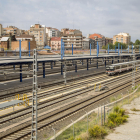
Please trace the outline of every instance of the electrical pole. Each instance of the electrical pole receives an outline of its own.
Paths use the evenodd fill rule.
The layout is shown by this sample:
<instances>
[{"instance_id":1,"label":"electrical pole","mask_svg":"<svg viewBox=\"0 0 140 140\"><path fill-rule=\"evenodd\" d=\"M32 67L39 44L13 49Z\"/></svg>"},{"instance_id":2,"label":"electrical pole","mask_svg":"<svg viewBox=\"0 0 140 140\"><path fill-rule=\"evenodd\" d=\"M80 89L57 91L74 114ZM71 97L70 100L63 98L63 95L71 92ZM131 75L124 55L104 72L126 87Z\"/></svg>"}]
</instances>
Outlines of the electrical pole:
<instances>
[{"instance_id":1,"label":"electrical pole","mask_svg":"<svg viewBox=\"0 0 140 140\"><path fill-rule=\"evenodd\" d=\"M133 66L132 71L132 89L135 88L135 73L136 69L135 62L136 61L135 56L135 50L133 48L133 61L134 61L132 65ZM133 47L133 46L132 45L132 47Z\"/></svg>"},{"instance_id":2,"label":"electrical pole","mask_svg":"<svg viewBox=\"0 0 140 140\"><path fill-rule=\"evenodd\" d=\"M67 69L66 64L66 60L64 60L64 74L63 75L64 81L65 87L67 83L66 76Z\"/></svg>"},{"instance_id":3,"label":"electrical pole","mask_svg":"<svg viewBox=\"0 0 140 140\"><path fill-rule=\"evenodd\" d=\"M32 125L31 136L31 140L37 140L37 94L38 90L37 77L37 52L35 48L33 51L33 88L32 103Z\"/></svg>"}]
</instances>

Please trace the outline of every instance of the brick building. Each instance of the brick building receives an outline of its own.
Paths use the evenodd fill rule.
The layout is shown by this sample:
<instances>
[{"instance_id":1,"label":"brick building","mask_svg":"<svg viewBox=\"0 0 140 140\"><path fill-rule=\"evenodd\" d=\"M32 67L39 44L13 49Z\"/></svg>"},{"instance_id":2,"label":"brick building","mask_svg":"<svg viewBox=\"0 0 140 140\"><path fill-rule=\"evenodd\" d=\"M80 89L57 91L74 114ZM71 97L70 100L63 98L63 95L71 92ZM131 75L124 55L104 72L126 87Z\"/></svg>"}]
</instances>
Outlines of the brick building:
<instances>
[{"instance_id":1,"label":"brick building","mask_svg":"<svg viewBox=\"0 0 140 140\"><path fill-rule=\"evenodd\" d=\"M21 41L21 50L24 51L28 51L29 49L29 41L30 43L30 50L32 50L36 48L36 41L32 41L26 40L25 41ZM19 51L19 41L12 41L11 44L11 50L15 51Z\"/></svg>"},{"instance_id":2,"label":"brick building","mask_svg":"<svg viewBox=\"0 0 140 140\"><path fill-rule=\"evenodd\" d=\"M1 40L1 48L5 49L3 50L8 50L9 48L9 39L10 41L9 37L2 37Z\"/></svg>"},{"instance_id":3,"label":"brick building","mask_svg":"<svg viewBox=\"0 0 140 140\"><path fill-rule=\"evenodd\" d=\"M61 48L61 38L59 37L52 37L50 42L50 46L52 50L60 50Z\"/></svg>"},{"instance_id":4,"label":"brick building","mask_svg":"<svg viewBox=\"0 0 140 140\"><path fill-rule=\"evenodd\" d=\"M111 38L106 37L105 40L105 47L108 43L112 43L113 45L113 39Z\"/></svg>"}]
</instances>

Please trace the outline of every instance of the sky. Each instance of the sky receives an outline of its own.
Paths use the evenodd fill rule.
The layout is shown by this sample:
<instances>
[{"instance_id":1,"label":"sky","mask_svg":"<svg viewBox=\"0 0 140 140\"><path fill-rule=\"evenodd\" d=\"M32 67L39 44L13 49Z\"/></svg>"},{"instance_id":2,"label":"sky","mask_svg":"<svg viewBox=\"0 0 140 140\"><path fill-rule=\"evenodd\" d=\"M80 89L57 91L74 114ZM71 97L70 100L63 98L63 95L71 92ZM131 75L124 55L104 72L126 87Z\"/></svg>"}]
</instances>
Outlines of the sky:
<instances>
[{"instance_id":1,"label":"sky","mask_svg":"<svg viewBox=\"0 0 140 140\"><path fill-rule=\"evenodd\" d=\"M80 29L85 37L88 34L98 33L108 37L113 38L113 36L121 32L129 33L133 42L137 39L140 39L140 0L0 0L0 23L5 27L12 25L17 27L21 29L29 30L30 26L38 23L42 25L46 25L46 27L58 28L59 30L63 29L61 28Z\"/></svg>"}]
</instances>

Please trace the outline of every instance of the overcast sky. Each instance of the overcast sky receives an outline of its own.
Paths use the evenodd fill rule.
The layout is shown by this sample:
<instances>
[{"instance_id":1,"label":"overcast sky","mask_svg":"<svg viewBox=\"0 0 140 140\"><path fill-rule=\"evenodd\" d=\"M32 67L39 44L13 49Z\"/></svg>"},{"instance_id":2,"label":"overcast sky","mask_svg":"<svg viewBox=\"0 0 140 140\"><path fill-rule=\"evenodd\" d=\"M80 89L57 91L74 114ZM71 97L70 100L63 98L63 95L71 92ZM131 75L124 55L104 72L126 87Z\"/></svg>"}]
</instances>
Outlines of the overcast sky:
<instances>
[{"instance_id":1,"label":"overcast sky","mask_svg":"<svg viewBox=\"0 0 140 140\"><path fill-rule=\"evenodd\" d=\"M30 25L34 25L35 23L39 23L48 27L52 27L57 28L61 31L61 28L80 29L85 37L88 34L99 33L107 37L114 37L112 36L121 32L126 32L130 34L133 41L140 38L140 0L0 0L0 23L2 23L4 27L11 25L16 26L21 29L26 29L27 31L30 27Z\"/></svg>"}]
</instances>

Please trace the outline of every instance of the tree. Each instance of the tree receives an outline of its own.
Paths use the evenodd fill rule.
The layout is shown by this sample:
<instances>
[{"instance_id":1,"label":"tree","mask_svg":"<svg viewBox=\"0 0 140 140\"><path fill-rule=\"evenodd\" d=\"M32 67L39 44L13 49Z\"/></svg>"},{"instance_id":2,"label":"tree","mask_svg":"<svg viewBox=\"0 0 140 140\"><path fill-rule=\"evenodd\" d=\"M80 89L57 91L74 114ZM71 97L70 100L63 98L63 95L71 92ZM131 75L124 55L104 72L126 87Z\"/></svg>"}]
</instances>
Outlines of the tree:
<instances>
[{"instance_id":1,"label":"tree","mask_svg":"<svg viewBox=\"0 0 140 140\"><path fill-rule=\"evenodd\" d=\"M130 45L133 45L134 43L132 41L128 44Z\"/></svg>"},{"instance_id":2,"label":"tree","mask_svg":"<svg viewBox=\"0 0 140 140\"><path fill-rule=\"evenodd\" d=\"M120 44L120 49L122 45L122 49L127 49L128 48L126 44L125 43L116 42L115 41L114 47L115 45L117 49L118 47L118 43Z\"/></svg>"},{"instance_id":3,"label":"tree","mask_svg":"<svg viewBox=\"0 0 140 140\"><path fill-rule=\"evenodd\" d=\"M140 45L140 40L137 39L135 42L135 45Z\"/></svg>"}]
</instances>

